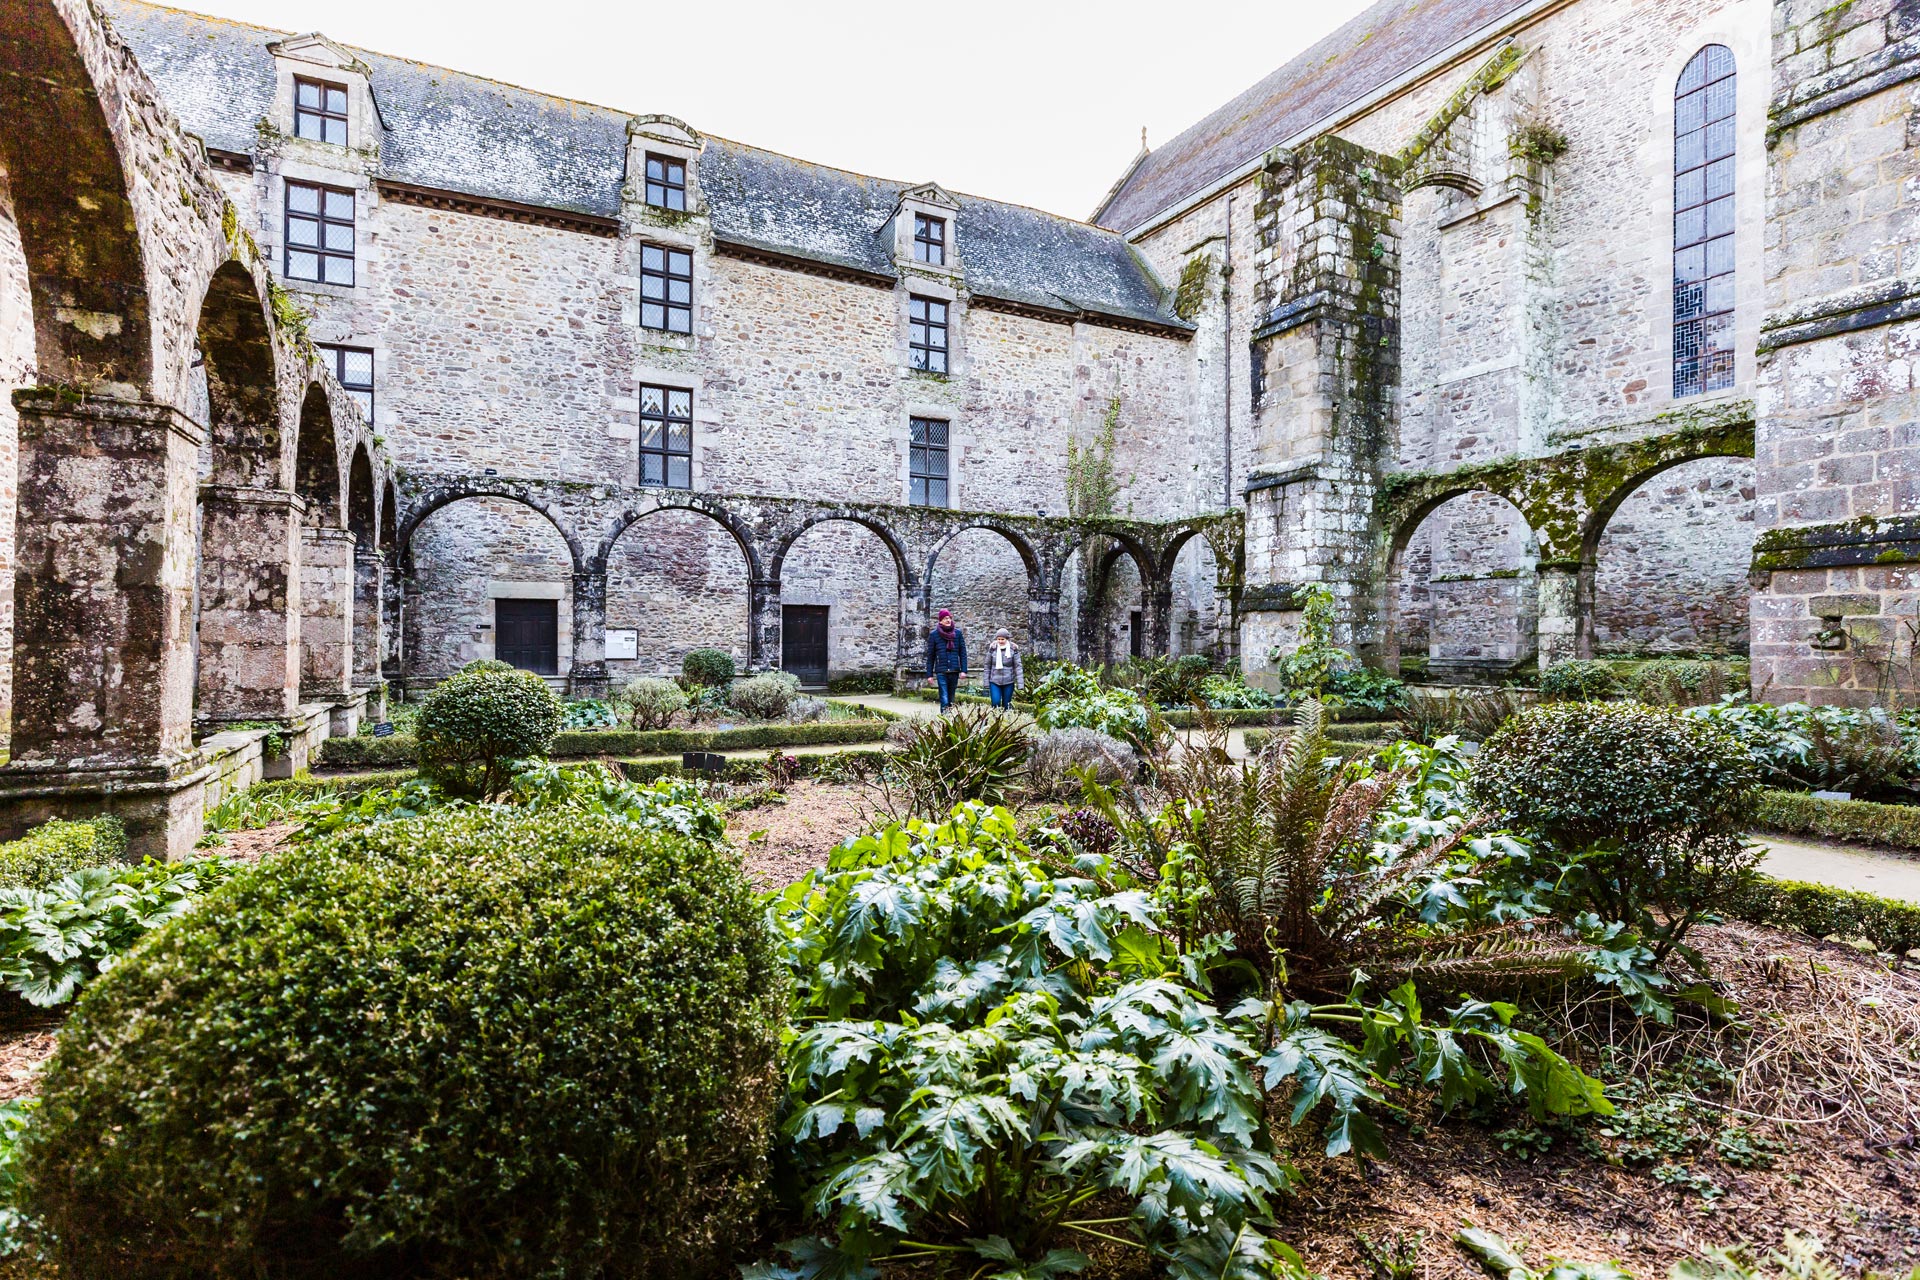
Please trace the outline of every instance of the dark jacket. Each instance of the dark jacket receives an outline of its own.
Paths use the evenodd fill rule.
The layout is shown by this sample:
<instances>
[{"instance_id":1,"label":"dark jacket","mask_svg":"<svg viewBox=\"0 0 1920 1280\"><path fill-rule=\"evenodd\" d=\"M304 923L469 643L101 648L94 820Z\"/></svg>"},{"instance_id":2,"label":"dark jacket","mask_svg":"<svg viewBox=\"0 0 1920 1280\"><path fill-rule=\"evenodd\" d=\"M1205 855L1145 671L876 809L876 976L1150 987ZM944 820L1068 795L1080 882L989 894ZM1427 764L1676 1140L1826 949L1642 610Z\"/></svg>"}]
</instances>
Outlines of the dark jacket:
<instances>
[{"instance_id":1,"label":"dark jacket","mask_svg":"<svg viewBox=\"0 0 1920 1280\"><path fill-rule=\"evenodd\" d=\"M926 644L927 674L932 676L941 672L963 672L968 670L966 647L963 629L955 626L951 641L946 640L938 627L930 630Z\"/></svg>"}]
</instances>

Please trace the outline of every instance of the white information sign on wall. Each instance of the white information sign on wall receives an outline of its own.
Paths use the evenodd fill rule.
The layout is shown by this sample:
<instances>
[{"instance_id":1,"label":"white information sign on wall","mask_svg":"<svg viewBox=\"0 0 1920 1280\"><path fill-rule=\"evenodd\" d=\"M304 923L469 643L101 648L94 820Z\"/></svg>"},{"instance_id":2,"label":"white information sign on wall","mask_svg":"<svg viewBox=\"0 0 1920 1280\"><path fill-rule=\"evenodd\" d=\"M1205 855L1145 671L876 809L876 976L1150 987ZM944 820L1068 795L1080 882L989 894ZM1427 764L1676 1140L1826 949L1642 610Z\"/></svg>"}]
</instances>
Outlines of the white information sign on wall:
<instances>
[{"instance_id":1,"label":"white information sign on wall","mask_svg":"<svg viewBox=\"0 0 1920 1280\"><path fill-rule=\"evenodd\" d=\"M607 659L637 659L637 629L609 629L605 634L605 654Z\"/></svg>"}]
</instances>

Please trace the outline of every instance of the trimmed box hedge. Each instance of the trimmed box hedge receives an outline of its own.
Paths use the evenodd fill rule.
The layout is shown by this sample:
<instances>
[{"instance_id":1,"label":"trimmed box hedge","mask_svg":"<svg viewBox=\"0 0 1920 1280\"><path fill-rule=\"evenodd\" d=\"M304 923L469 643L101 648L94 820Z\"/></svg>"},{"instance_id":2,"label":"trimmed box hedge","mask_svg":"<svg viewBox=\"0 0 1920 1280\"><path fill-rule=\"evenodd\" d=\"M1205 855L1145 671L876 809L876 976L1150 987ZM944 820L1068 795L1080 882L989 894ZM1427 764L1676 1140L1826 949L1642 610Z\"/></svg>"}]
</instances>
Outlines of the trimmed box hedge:
<instances>
[{"instance_id":1,"label":"trimmed box hedge","mask_svg":"<svg viewBox=\"0 0 1920 1280\"><path fill-rule=\"evenodd\" d=\"M855 750L794 756L799 777L812 777L830 762L855 761L869 772L878 770L890 755L887 751L878 749ZM686 773L680 760L671 758L623 759L618 762L631 782L643 784L665 777L681 777ZM729 760L727 768L719 777L727 782L754 782L765 776L765 757L746 757Z\"/></svg>"},{"instance_id":2,"label":"trimmed box hedge","mask_svg":"<svg viewBox=\"0 0 1920 1280\"><path fill-rule=\"evenodd\" d=\"M39 889L80 869L108 864L121 858L128 844L125 830L119 819L105 816L79 821L52 819L18 840L0 844L0 887Z\"/></svg>"},{"instance_id":3,"label":"trimmed box hedge","mask_svg":"<svg viewBox=\"0 0 1920 1280\"><path fill-rule=\"evenodd\" d=\"M1723 910L1726 916L1761 925L1805 933L1817 937L1868 938L1885 951L1903 955L1920 947L1920 905L1889 899L1871 893L1839 889L1825 885L1757 876L1752 884Z\"/></svg>"},{"instance_id":4,"label":"trimmed box hedge","mask_svg":"<svg viewBox=\"0 0 1920 1280\"><path fill-rule=\"evenodd\" d=\"M883 740L887 721L876 719L750 726L726 730L571 730L556 735L551 758L560 759L603 756L628 757L677 754L688 751L724 751L796 746L857 744ZM416 741L411 736L398 734L383 738L333 738L321 743L320 762L330 767L411 763L416 759Z\"/></svg>"},{"instance_id":5,"label":"trimmed box hedge","mask_svg":"<svg viewBox=\"0 0 1920 1280\"><path fill-rule=\"evenodd\" d=\"M1853 800L1821 799L1807 793L1772 790L1763 792L1757 822L1761 829L1782 835L1804 835L1909 850L1920 850L1920 806L1893 805Z\"/></svg>"}]
</instances>

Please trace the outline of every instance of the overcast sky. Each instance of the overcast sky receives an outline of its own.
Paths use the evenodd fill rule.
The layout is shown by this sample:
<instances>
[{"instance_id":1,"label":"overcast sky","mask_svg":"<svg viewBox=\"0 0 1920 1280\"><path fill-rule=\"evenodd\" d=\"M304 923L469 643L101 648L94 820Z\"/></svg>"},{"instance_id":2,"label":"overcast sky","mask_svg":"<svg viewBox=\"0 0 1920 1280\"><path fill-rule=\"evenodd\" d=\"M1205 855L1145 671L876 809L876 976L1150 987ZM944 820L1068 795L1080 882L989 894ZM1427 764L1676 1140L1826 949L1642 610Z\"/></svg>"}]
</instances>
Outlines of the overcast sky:
<instances>
[{"instance_id":1,"label":"overcast sky","mask_svg":"<svg viewBox=\"0 0 1920 1280\"><path fill-rule=\"evenodd\" d=\"M561 0L172 0L183 7L298 33L315 28L342 43L449 67L627 111L672 113L698 129L813 161L906 181L937 181L951 188L1085 218L1136 153L1143 124L1151 145L1162 143L1367 6L1367 0L1109 0L965 0L961 3L860 0L675 4Z\"/></svg>"}]
</instances>

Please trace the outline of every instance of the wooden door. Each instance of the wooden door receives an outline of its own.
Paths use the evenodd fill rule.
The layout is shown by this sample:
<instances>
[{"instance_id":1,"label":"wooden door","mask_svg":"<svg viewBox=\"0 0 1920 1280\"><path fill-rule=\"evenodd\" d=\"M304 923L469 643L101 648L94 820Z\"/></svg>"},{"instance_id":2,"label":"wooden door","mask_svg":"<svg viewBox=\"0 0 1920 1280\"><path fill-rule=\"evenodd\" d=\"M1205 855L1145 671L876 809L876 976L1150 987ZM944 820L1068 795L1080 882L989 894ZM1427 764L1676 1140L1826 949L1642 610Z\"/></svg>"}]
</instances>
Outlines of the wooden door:
<instances>
[{"instance_id":1,"label":"wooden door","mask_svg":"<svg viewBox=\"0 0 1920 1280\"><path fill-rule=\"evenodd\" d=\"M495 603L496 657L518 668L544 675L558 674L557 600L497 599Z\"/></svg>"},{"instance_id":2,"label":"wooden door","mask_svg":"<svg viewBox=\"0 0 1920 1280\"><path fill-rule=\"evenodd\" d=\"M828 610L827 606L787 605L782 608L782 668L807 685L825 685L828 679Z\"/></svg>"}]
</instances>

